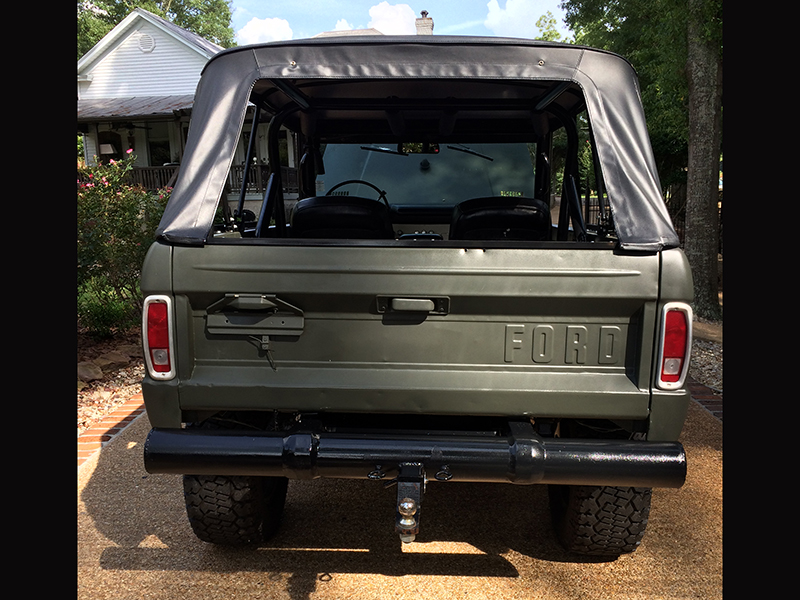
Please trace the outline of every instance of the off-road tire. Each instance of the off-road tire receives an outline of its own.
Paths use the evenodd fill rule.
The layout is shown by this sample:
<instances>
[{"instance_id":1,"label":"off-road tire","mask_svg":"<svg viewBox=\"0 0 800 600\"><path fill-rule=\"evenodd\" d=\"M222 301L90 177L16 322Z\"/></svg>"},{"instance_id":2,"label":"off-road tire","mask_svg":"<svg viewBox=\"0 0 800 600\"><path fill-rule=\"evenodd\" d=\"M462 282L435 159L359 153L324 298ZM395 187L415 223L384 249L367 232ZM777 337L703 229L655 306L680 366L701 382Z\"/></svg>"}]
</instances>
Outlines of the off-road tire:
<instances>
[{"instance_id":1,"label":"off-road tire","mask_svg":"<svg viewBox=\"0 0 800 600\"><path fill-rule=\"evenodd\" d=\"M286 478L274 477L224 476L184 475L183 480L184 494L188 518L193 532L200 540L214 544L230 546L254 545L266 541L275 533L280 523L285 502L288 483Z\"/></svg>"},{"instance_id":2,"label":"off-road tire","mask_svg":"<svg viewBox=\"0 0 800 600\"><path fill-rule=\"evenodd\" d=\"M549 485L550 506L555 531L559 541L567 551L584 555L616 557L622 554L634 552L640 544L644 535L649 516L651 497L651 488L643 488L599 486L561 486Z\"/></svg>"}]
</instances>

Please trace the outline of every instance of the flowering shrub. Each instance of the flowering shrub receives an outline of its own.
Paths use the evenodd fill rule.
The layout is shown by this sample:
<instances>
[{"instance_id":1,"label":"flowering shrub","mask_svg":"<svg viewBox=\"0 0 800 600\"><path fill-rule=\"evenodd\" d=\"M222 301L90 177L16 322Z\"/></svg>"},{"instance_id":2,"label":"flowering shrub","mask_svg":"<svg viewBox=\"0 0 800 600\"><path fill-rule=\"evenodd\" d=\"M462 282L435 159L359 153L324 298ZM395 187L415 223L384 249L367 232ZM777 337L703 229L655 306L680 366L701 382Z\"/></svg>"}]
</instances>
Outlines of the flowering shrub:
<instances>
[{"instance_id":1,"label":"flowering shrub","mask_svg":"<svg viewBox=\"0 0 800 600\"><path fill-rule=\"evenodd\" d=\"M167 189L154 193L128 183L128 177L133 165L134 158L130 153L125 159L78 168L77 193L77 208L78 318L79 324L98 334L107 334L115 327L127 327L138 322L142 301L139 285L140 269L171 191Z\"/></svg>"}]
</instances>

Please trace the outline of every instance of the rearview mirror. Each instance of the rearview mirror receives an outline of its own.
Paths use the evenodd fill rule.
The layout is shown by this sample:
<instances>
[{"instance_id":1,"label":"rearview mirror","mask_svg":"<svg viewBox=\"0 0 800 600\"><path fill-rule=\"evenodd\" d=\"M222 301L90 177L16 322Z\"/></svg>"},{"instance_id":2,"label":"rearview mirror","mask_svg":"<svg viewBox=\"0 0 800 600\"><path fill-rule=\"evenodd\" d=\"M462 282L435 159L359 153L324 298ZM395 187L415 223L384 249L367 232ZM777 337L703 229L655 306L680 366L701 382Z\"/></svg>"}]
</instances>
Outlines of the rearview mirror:
<instances>
[{"instance_id":1,"label":"rearview mirror","mask_svg":"<svg viewBox=\"0 0 800 600\"><path fill-rule=\"evenodd\" d=\"M439 144L426 142L404 142L399 144L398 145L398 152L406 154L439 154Z\"/></svg>"}]
</instances>

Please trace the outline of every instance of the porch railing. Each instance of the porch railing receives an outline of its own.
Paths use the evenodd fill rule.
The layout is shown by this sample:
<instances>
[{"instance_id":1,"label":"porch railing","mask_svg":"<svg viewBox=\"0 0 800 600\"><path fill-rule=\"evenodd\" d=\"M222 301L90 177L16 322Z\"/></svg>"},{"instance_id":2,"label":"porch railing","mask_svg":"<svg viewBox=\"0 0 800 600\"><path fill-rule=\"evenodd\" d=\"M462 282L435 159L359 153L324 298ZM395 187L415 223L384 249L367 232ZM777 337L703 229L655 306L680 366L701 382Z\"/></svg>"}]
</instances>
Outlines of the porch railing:
<instances>
[{"instance_id":1,"label":"porch railing","mask_svg":"<svg viewBox=\"0 0 800 600\"><path fill-rule=\"evenodd\" d=\"M179 170L179 164L159 167L133 167L131 174L131 183L140 185L146 189L151 191L174 186ZM269 166L257 166L250 169L248 177L246 190L248 194L261 194L265 192L270 172ZM287 167L281 167L281 178L283 191L287 193L296 193L298 189L298 178L296 169ZM237 191L241 189L244 172L244 165L232 166L228 178L231 191Z\"/></svg>"},{"instance_id":2,"label":"porch railing","mask_svg":"<svg viewBox=\"0 0 800 600\"><path fill-rule=\"evenodd\" d=\"M171 166L153 167L134 167L131 172L130 178L133 185L140 185L149 191L152 191L173 186L177 177L179 165L169 165Z\"/></svg>"},{"instance_id":3,"label":"porch railing","mask_svg":"<svg viewBox=\"0 0 800 600\"><path fill-rule=\"evenodd\" d=\"M247 194L262 194L266 191L266 187L271 170L268 166L259 165L251 167L248 174L246 190ZM281 181L284 193L294 193L298 192L298 178L297 169L281 166ZM244 173L244 165L233 165L230 170L228 179L231 190L235 192L241 190Z\"/></svg>"}]
</instances>

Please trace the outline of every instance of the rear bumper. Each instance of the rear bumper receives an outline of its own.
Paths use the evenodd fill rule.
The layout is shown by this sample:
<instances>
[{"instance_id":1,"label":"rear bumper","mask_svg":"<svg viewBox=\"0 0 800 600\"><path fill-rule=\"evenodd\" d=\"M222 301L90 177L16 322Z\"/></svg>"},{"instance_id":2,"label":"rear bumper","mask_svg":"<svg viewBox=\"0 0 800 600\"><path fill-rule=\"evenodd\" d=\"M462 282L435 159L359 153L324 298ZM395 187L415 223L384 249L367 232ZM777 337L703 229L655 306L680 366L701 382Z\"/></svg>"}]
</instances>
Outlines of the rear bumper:
<instances>
[{"instance_id":1,"label":"rear bumper","mask_svg":"<svg viewBox=\"0 0 800 600\"><path fill-rule=\"evenodd\" d=\"M213 475L279 476L293 479L338 478L378 480L395 476L402 464L422 464L427 479L443 481L481 482L504 482L518 484L563 484L677 488L684 484L686 473L686 456L681 443L542 438L526 423L513 423L509 437L460 435L428 436L422 434L382 435L315 433L250 432L223 430L153 428L147 438L144 450L145 469L150 473Z\"/></svg>"}]
</instances>

